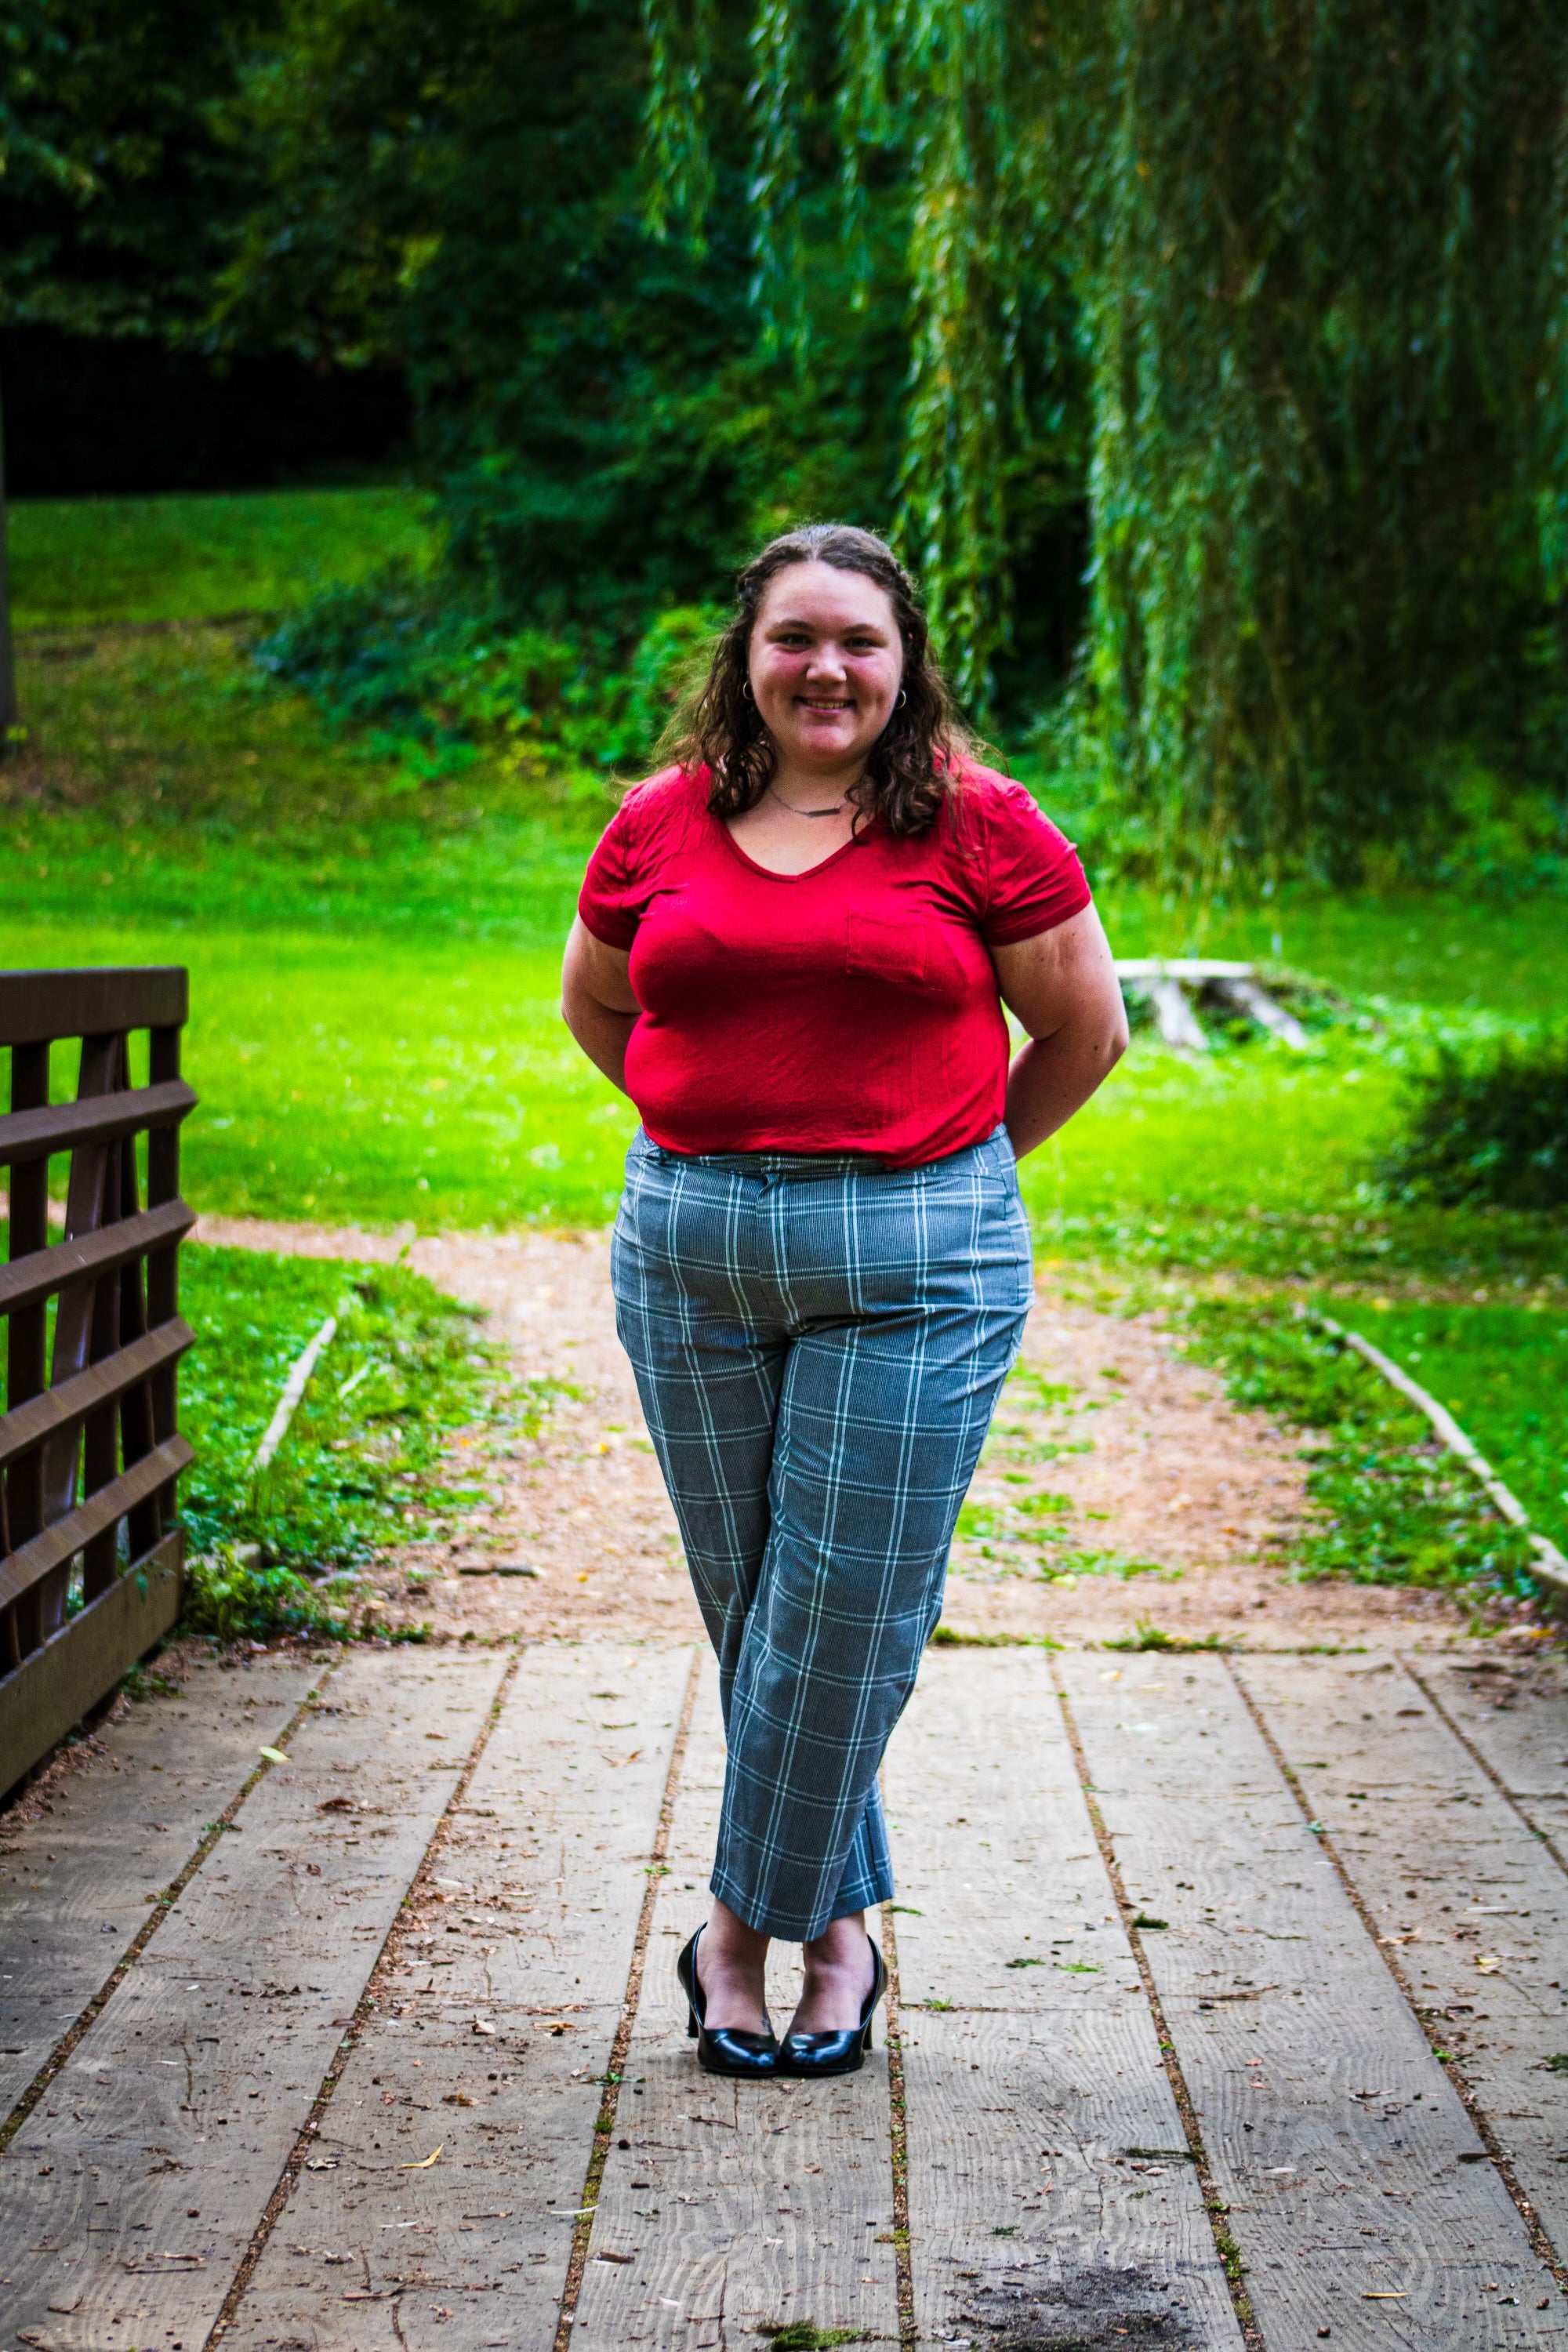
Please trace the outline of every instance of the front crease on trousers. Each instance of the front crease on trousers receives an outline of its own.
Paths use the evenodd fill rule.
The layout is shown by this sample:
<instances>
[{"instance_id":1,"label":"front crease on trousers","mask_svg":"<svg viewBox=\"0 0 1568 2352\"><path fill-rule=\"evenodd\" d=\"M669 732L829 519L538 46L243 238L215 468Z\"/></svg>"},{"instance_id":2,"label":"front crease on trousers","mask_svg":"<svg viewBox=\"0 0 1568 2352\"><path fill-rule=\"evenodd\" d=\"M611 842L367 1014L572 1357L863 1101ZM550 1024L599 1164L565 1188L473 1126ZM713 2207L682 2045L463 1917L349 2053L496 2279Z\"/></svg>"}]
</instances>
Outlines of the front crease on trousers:
<instances>
[{"instance_id":1,"label":"front crease on trousers","mask_svg":"<svg viewBox=\"0 0 1568 2352\"><path fill-rule=\"evenodd\" d=\"M940 1613L949 1546L1000 1388L1016 1358L1032 1293L1028 1234L1009 1142L1001 1129L984 1142L918 1170L891 1171L863 1161L749 1155L706 1160L665 1152L639 1134L631 1147L611 1257L618 1328L677 1515L699 1602L719 1661L729 1759L711 1891L758 1931L796 1941L892 1895L890 1863L877 1782L881 1759Z\"/></svg>"}]
</instances>

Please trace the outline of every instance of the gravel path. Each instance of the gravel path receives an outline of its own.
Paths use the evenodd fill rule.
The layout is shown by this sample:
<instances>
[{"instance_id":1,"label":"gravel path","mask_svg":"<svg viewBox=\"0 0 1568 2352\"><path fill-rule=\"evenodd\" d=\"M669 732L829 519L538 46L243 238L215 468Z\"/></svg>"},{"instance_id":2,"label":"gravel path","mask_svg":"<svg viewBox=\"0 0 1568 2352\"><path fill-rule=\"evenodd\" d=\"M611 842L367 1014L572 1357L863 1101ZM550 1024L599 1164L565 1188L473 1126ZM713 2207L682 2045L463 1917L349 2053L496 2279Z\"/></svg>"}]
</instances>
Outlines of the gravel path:
<instances>
[{"instance_id":1,"label":"gravel path","mask_svg":"<svg viewBox=\"0 0 1568 2352\"><path fill-rule=\"evenodd\" d=\"M944 1622L957 1633L1048 1636L1074 1647L1129 1633L1142 1618L1173 1634L1281 1647L1464 1639L1466 1621L1451 1602L1415 1591L1289 1580L1289 1543L1306 1506L1296 1438L1229 1404L1216 1378L1185 1362L1152 1318L1110 1316L1074 1303L1042 1281L1019 1371L1009 1385L955 1545ZM485 1307L523 1376L565 1384L539 1438L502 1454L465 1450L464 1481L491 1489L455 1542L407 1548L384 1582L390 1615L432 1617L437 1633L687 1639L700 1630L673 1522L614 1324L605 1234L565 1233L424 1237L203 1217L199 1240L314 1256L387 1260L401 1254L446 1292ZM416 1565L442 1571L415 1597L405 1592L401 1570ZM500 1566L530 1567L532 1577L471 1573Z\"/></svg>"}]
</instances>

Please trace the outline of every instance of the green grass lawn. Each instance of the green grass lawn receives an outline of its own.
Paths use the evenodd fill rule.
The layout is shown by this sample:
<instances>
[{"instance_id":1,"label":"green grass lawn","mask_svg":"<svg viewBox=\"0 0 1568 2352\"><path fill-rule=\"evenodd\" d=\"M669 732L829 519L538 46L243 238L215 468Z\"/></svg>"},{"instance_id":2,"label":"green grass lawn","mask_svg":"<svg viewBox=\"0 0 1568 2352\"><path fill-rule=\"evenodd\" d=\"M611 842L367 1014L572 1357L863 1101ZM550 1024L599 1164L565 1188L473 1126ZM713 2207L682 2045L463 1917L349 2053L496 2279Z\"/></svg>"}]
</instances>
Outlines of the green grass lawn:
<instances>
[{"instance_id":1,"label":"green grass lawn","mask_svg":"<svg viewBox=\"0 0 1568 2352\"><path fill-rule=\"evenodd\" d=\"M432 542L424 500L405 487L14 502L9 509L9 544L14 624L18 629L109 621L148 623L245 613L274 613L302 602L321 585L360 579L390 560L427 561Z\"/></svg>"},{"instance_id":2,"label":"green grass lawn","mask_svg":"<svg viewBox=\"0 0 1568 2352\"><path fill-rule=\"evenodd\" d=\"M487 756L454 755L423 767L405 747L335 737L310 703L274 688L250 663L244 629L210 624L138 632L108 625L261 609L422 542L417 503L394 491L23 507L12 520L21 611L37 627L19 649L26 746L0 773L0 962L182 961L193 972L188 1068L203 1104L186 1130L189 1197L209 1210L423 1228L604 1221L612 1211L632 1112L576 1055L556 1013L558 958L584 858L609 808ZM1266 908L1226 917L1113 889L1103 907L1118 950L1243 952L1309 971L1352 998L1355 1014L1299 1055L1269 1043L1184 1061L1142 1038L1093 1106L1023 1171L1042 1257L1092 1265L1156 1297L1164 1285L1295 1284L1443 1366L1442 1393L1548 1528L1563 1536L1564 1224L1561 1218L1390 1209L1372 1185L1376 1155L1394 1133L1402 1079L1442 1034L1475 1036L1550 1017L1568 998L1568 927L1562 901L1287 893Z\"/></svg>"},{"instance_id":3,"label":"green grass lawn","mask_svg":"<svg viewBox=\"0 0 1568 2352\"><path fill-rule=\"evenodd\" d=\"M443 1446L449 1432L530 1408L478 1320L405 1268L288 1258L193 1244L181 1254L181 1307L196 1337L181 1371L181 1422L196 1448L196 1461L182 1483L182 1507L193 1545L205 1551L220 1541L259 1540L271 1560L297 1569L355 1568L395 1538L458 1520L479 1493L453 1481ZM258 1480L251 1466L292 1364L329 1315L338 1325L272 1464Z\"/></svg>"},{"instance_id":4,"label":"green grass lawn","mask_svg":"<svg viewBox=\"0 0 1568 2352\"><path fill-rule=\"evenodd\" d=\"M1568 1304L1521 1306L1491 1301L1405 1303L1361 1299L1347 1306L1329 1301L1335 1317L1372 1341L1449 1410L1510 1486L1536 1526L1568 1552Z\"/></svg>"}]
</instances>

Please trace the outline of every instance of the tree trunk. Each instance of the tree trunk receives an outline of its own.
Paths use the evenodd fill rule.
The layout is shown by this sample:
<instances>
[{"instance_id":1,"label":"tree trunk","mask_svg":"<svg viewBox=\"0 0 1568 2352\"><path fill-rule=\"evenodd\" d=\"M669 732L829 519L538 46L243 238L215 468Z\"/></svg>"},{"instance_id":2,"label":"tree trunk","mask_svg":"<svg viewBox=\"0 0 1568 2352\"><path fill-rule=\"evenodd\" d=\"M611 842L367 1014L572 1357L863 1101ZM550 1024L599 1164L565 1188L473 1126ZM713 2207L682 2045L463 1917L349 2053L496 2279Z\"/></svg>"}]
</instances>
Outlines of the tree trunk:
<instances>
[{"instance_id":1,"label":"tree trunk","mask_svg":"<svg viewBox=\"0 0 1568 2352\"><path fill-rule=\"evenodd\" d=\"M3 419L0 419L0 759L8 751L10 732L18 725L6 554L6 517L5 507Z\"/></svg>"}]
</instances>

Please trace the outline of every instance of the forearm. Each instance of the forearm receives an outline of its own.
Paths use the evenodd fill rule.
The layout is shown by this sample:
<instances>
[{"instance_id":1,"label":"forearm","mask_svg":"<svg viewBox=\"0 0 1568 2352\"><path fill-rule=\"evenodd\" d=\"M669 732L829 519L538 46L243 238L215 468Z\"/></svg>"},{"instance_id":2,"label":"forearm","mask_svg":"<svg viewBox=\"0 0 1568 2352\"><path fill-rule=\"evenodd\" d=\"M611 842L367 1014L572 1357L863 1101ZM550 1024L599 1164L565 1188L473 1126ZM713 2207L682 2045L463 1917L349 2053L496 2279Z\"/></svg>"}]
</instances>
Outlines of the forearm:
<instances>
[{"instance_id":1,"label":"forearm","mask_svg":"<svg viewBox=\"0 0 1568 2352\"><path fill-rule=\"evenodd\" d=\"M641 1013L629 981L628 952L609 947L589 932L579 916L574 922L566 945L563 967L562 1015L579 1049L622 1093L626 1091L625 1070L627 1045Z\"/></svg>"},{"instance_id":2,"label":"forearm","mask_svg":"<svg viewBox=\"0 0 1568 2352\"><path fill-rule=\"evenodd\" d=\"M1021 1159L1066 1125L1094 1094L1121 1057L1121 1043L1113 1034L1098 1035L1067 1028L1052 1036L1027 1042L1011 1063L1006 1091L1005 1124L1016 1158Z\"/></svg>"},{"instance_id":3,"label":"forearm","mask_svg":"<svg viewBox=\"0 0 1568 2352\"><path fill-rule=\"evenodd\" d=\"M563 1006L564 1021L580 1049L620 1092L626 1092L625 1066L628 1043L639 1013L621 1012L582 995L568 995Z\"/></svg>"}]
</instances>

